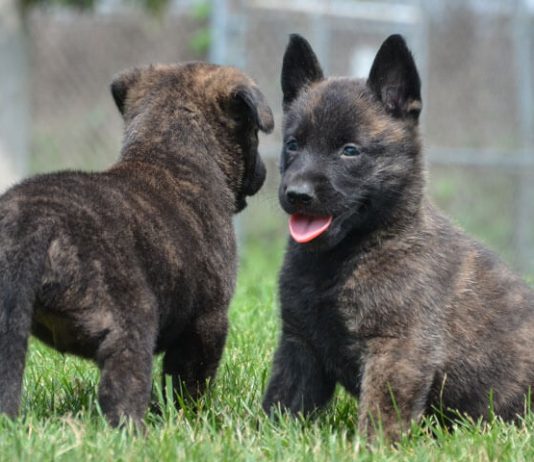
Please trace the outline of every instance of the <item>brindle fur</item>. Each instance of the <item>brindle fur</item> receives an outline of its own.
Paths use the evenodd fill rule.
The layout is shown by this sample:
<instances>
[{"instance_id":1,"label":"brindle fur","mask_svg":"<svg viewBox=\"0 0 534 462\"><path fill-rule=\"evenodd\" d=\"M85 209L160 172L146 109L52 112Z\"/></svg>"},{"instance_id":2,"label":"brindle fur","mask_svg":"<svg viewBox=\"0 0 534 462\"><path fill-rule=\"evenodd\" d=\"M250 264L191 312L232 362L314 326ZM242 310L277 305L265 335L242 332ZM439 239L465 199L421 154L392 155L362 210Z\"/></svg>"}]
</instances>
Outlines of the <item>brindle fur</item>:
<instances>
[{"instance_id":1,"label":"brindle fur","mask_svg":"<svg viewBox=\"0 0 534 462\"><path fill-rule=\"evenodd\" d=\"M308 413L327 404L338 382L359 399L359 430L373 438L380 423L387 437L395 439L408 428L411 421L437 410L449 417L452 409L476 418L489 416L490 408L505 420L513 420L524 411L525 398L534 382L534 292L493 254L449 222L425 197L423 163L417 124L421 103L419 78L412 57L400 35L387 39L378 53L367 81L344 78L325 79L312 49L302 37L292 36L285 55L282 73L285 115L284 140L297 140L298 152L282 151L280 201L287 213L330 214L335 218L329 231L307 245L290 240L279 280L282 311L282 333L264 403L266 412L279 405L293 413ZM340 155L344 143L356 143L361 155L346 158ZM308 201L288 201L287 189L307 191Z\"/></svg>"},{"instance_id":2,"label":"brindle fur","mask_svg":"<svg viewBox=\"0 0 534 462\"><path fill-rule=\"evenodd\" d=\"M257 130L272 131L273 115L253 81L236 69L199 63L130 69L116 77L110 89L126 123L121 159L107 171L96 173L67 171L32 177L6 192L0 199L0 411L11 416L17 415L29 332L57 350L96 360L100 369L99 402L111 425L129 417L138 423L145 414L150 393L153 354L164 351L163 372L172 376L176 388L183 383L194 398L204 390L206 380L214 377L225 342L227 330L227 308L234 289L237 256L231 217L245 206L245 197L257 192L265 179L265 168L257 152Z\"/></svg>"}]
</instances>

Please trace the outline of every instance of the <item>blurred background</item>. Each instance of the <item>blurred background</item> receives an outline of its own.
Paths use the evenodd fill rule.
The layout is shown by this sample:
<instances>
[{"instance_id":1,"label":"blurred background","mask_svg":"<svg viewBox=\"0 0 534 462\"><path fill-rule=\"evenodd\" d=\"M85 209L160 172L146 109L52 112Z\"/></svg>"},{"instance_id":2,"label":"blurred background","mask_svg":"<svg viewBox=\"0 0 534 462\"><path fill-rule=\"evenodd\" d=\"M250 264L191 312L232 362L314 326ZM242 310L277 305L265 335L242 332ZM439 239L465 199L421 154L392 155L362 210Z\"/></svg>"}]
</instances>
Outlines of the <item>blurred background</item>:
<instances>
[{"instance_id":1,"label":"blurred background","mask_svg":"<svg viewBox=\"0 0 534 462\"><path fill-rule=\"evenodd\" d=\"M458 223L504 257L515 269L534 276L534 0L429 0L423 1L287 0L0 0L0 191L26 175L65 168L102 169L116 161L120 148L122 123L108 90L113 74L129 66L160 62L200 60L236 65L252 75L264 91L276 115L277 128L273 136L263 137L260 148L268 164L268 183L239 220L241 242L258 242L267 249L281 249L286 232L286 218L279 209L276 190L279 179L277 160L280 152L281 98L279 79L282 56L290 32L298 32L307 37L316 51L327 74L365 77L380 43L391 33L404 33L416 59L423 83L424 108L421 123L428 168L428 188L435 201Z\"/></svg>"}]
</instances>

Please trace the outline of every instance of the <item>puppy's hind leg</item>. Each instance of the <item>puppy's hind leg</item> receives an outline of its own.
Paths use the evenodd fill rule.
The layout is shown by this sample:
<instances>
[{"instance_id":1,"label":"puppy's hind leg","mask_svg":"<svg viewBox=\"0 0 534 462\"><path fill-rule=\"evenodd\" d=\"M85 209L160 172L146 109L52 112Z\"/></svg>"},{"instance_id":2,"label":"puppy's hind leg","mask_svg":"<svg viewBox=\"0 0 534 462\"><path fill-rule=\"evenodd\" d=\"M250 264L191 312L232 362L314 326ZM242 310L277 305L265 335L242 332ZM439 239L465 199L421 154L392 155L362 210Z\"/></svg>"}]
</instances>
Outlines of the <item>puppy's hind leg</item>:
<instances>
[{"instance_id":1,"label":"puppy's hind leg","mask_svg":"<svg viewBox=\"0 0 534 462\"><path fill-rule=\"evenodd\" d=\"M203 314L196 319L180 336L176 343L166 351L163 364L163 386L165 387L165 375L170 375L173 381L174 397L181 396L195 400L203 394L208 379L212 380L215 376L224 348L228 326L226 310L222 310Z\"/></svg>"},{"instance_id":2,"label":"puppy's hind leg","mask_svg":"<svg viewBox=\"0 0 534 462\"><path fill-rule=\"evenodd\" d=\"M11 417L15 417L19 412L21 390L28 340L30 334L36 290L42 271L40 253L30 245L25 245L18 249L11 249L7 251L0 249L0 413L4 413Z\"/></svg>"},{"instance_id":3,"label":"puppy's hind leg","mask_svg":"<svg viewBox=\"0 0 534 462\"><path fill-rule=\"evenodd\" d=\"M27 293L18 293L19 288L11 287L4 283L0 285L0 412L4 413L11 417L16 417L19 411L22 380L25 363L28 339L31 327L32 307L33 302Z\"/></svg>"},{"instance_id":4,"label":"puppy's hind leg","mask_svg":"<svg viewBox=\"0 0 534 462\"><path fill-rule=\"evenodd\" d=\"M114 327L102 342L97 355L97 360L101 373L98 396L100 406L109 423L113 426L117 426L130 419L138 426L142 425L142 421L146 412L150 398L151 384L151 377L154 349L157 333L157 324L155 320L142 322L138 319L128 325Z\"/></svg>"}]
</instances>

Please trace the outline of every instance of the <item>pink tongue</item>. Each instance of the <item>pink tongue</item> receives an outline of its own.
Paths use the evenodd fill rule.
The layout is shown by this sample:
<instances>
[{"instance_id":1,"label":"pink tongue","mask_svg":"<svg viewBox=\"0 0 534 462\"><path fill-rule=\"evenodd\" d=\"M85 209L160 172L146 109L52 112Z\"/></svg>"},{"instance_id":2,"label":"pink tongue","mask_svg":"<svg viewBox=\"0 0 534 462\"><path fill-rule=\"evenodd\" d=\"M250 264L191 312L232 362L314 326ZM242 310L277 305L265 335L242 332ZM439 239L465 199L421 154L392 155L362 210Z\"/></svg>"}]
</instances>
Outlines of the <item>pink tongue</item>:
<instances>
[{"instance_id":1,"label":"pink tongue","mask_svg":"<svg viewBox=\"0 0 534 462\"><path fill-rule=\"evenodd\" d=\"M326 231L329 227L332 221L332 216L320 217L297 214L290 215L289 226L290 233L294 240L299 243L306 243L311 241Z\"/></svg>"}]
</instances>

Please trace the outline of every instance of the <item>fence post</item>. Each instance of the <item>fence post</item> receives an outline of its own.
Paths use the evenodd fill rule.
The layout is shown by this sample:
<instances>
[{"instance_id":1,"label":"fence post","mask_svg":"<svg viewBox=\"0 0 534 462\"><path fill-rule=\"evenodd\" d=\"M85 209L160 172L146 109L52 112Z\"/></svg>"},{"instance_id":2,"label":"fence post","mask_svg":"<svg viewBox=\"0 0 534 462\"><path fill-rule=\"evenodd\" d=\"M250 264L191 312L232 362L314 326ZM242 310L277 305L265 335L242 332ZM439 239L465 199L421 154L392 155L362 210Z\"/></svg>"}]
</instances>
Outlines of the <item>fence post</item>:
<instances>
[{"instance_id":1,"label":"fence post","mask_svg":"<svg viewBox=\"0 0 534 462\"><path fill-rule=\"evenodd\" d=\"M29 133L29 112L28 67L27 39L24 29L21 16L15 0L0 0L0 142L0 192L14 183L28 171Z\"/></svg>"},{"instance_id":2,"label":"fence post","mask_svg":"<svg viewBox=\"0 0 534 462\"><path fill-rule=\"evenodd\" d=\"M517 0L514 18L512 22L517 76L517 100L519 112L519 132L522 161L528 161L529 156L534 156L534 109L533 82L530 68L532 61L531 49L534 44L529 26L531 20L525 0ZM533 172L526 171L519 171L518 186L518 194L516 208L516 223L515 234L516 252L520 270L534 272L534 187L529 180L528 174Z\"/></svg>"},{"instance_id":3,"label":"fence post","mask_svg":"<svg viewBox=\"0 0 534 462\"><path fill-rule=\"evenodd\" d=\"M238 66L244 63L238 62L237 53L242 44L238 40L242 37L238 37L234 34L241 32L236 29L235 19L233 15L231 17L230 6L231 0L212 0L212 7L210 23L211 29L211 39L209 55L210 62L221 65L231 65ZM245 233L242 220L237 214L233 219L237 238L238 246L242 246L245 238Z\"/></svg>"}]
</instances>

